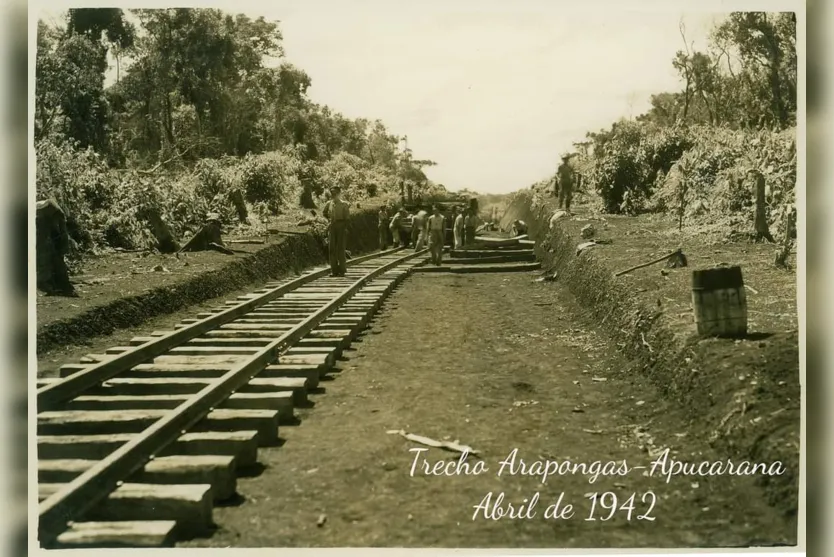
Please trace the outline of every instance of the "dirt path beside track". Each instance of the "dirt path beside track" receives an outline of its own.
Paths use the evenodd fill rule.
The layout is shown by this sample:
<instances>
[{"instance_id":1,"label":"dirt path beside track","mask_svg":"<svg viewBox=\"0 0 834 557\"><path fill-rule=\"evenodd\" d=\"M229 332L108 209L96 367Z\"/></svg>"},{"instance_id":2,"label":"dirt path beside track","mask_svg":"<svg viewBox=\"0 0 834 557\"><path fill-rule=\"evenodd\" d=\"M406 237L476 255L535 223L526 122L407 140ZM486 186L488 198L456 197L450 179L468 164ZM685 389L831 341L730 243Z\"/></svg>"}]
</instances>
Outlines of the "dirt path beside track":
<instances>
[{"instance_id":1,"label":"dirt path beside track","mask_svg":"<svg viewBox=\"0 0 834 557\"><path fill-rule=\"evenodd\" d=\"M300 410L301 425L282 428L283 447L260 449L266 468L258 477L238 480L241 504L215 509L215 520L220 527L213 537L183 545L219 547L392 546L429 547L686 547L794 544L796 520L785 518L767 504L750 476L673 477L668 484L658 471L648 475L658 452L668 446L671 458L689 462L726 461L726 456L712 452L698 423L687 423L673 403L663 400L649 383L626 371L628 365L593 327L573 300L558 284L536 283L532 274L519 273L483 275L414 275L393 294L371 328L345 356L332 380L322 382L325 395L311 395L315 408ZM411 471L419 445L385 431L401 429L436 439L458 440L479 450L488 471L477 475L430 476ZM539 476L497 473L514 448L527 464L540 460L592 463L625 460L631 471L626 475L601 476L591 484L585 474L551 475L544 484ZM516 507L539 492L534 518L490 520L474 510L489 492ZM563 494L561 508L570 503L575 514L569 519L544 519L545 511ZM599 500L590 521L593 493L614 492L620 509L606 522L611 495ZM431 463L457 460L456 454L432 448L422 454ZM633 511L628 521L628 498L634 493ZM654 521L636 519L647 512ZM472 468L478 460L470 456L467 461Z\"/></svg>"}]
</instances>

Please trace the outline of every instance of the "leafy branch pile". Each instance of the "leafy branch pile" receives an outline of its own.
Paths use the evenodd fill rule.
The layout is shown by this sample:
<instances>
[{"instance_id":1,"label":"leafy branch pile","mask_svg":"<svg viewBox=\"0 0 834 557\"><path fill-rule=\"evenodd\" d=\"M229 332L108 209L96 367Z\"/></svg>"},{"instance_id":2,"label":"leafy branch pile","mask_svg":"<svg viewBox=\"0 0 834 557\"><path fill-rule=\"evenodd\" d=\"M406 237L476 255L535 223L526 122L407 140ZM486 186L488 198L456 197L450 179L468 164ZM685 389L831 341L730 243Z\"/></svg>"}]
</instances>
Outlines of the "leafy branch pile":
<instances>
[{"instance_id":1,"label":"leafy branch pile","mask_svg":"<svg viewBox=\"0 0 834 557\"><path fill-rule=\"evenodd\" d=\"M63 24L52 25L39 21L36 63L35 127L38 199L54 197L66 212L76 255L108 247L153 248L152 221L156 213L180 239L202 226L208 213L216 213L228 224L246 222L259 227L271 216L315 207L327 197L330 186L340 185L349 201L443 194L445 187L431 183L421 169L436 163L415 159L409 149L399 149L402 138L391 133L380 120L350 119L308 99L311 77L285 60L278 23L210 9L123 10L114 8L70 9Z\"/></svg>"}]
</instances>

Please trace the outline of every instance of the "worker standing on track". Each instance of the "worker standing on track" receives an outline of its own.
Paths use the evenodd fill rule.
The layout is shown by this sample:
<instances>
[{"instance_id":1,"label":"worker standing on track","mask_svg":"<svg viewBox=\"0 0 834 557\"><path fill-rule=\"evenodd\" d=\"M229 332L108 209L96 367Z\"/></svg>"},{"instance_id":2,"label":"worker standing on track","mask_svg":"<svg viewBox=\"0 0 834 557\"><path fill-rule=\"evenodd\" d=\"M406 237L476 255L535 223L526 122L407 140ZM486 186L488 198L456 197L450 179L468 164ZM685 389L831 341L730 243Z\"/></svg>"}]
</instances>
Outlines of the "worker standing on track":
<instances>
[{"instance_id":1,"label":"worker standing on track","mask_svg":"<svg viewBox=\"0 0 834 557\"><path fill-rule=\"evenodd\" d=\"M389 222L387 210L384 206L379 210L378 221L379 247L380 251L386 250L388 245L388 236Z\"/></svg>"},{"instance_id":2,"label":"worker standing on track","mask_svg":"<svg viewBox=\"0 0 834 557\"><path fill-rule=\"evenodd\" d=\"M391 220L390 229L394 242L394 247L406 247L408 243L408 237L405 231L405 224L406 212L404 208L400 208L394 215Z\"/></svg>"},{"instance_id":3,"label":"worker standing on track","mask_svg":"<svg viewBox=\"0 0 834 557\"><path fill-rule=\"evenodd\" d=\"M332 276L340 277L345 275L346 271L346 249L347 221L349 214L349 205L341 200L341 189L337 186L331 189L332 198L325 206L323 210L324 215L330 222L328 238L329 256Z\"/></svg>"},{"instance_id":4,"label":"worker standing on track","mask_svg":"<svg viewBox=\"0 0 834 557\"><path fill-rule=\"evenodd\" d=\"M435 204L432 208L433 214L426 220L426 228L428 232L428 243L431 256L431 260L436 266L440 266L442 262L442 257L444 245L445 233L445 217L440 213L439 206Z\"/></svg>"},{"instance_id":5,"label":"worker standing on track","mask_svg":"<svg viewBox=\"0 0 834 557\"><path fill-rule=\"evenodd\" d=\"M460 249L460 239L458 231L458 219L460 219L461 229L463 220L461 217L457 206L452 206L451 223L453 235L452 249Z\"/></svg>"},{"instance_id":6,"label":"worker standing on track","mask_svg":"<svg viewBox=\"0 0 834 557\"><path fill-rule=\"evenodd\" d=\"M399 210L394 212L389 224L389 230L392 236L393 242L393 248L400 248L400 235L399 231L401 226L403 216Z\"/></svg>"},{"instance_id":7,"label":"worker standing on track","mask_svg":"<svg viewBox=\"0 0 834 557\"><path fill-rule=\"evenodd\" d=\"M472 208L468 208L466 216L464 220L464 228L465 232L464 241L464 246L472 246L475 242L476 231L479 221L478 216Z\"/></svg>"},{"instance_id":8,"label":"worker standing on track","mask_svg":"<svg viewBox=\"0 0 834 557\"><path fill-rule=\"evenodd\" d=\"M428 217L428 213L422 207L418 207L418 211L412 219L412 228L411 235L412 243L416 252L423 249L426 243L426 221Z\"/></svg>"},{"instance_id":9,"label":"worker standing on track","mask_svg":"<svg viewBox=\"0 0 834 557\"><path fill-rule=\"evenodd\" d=\"M562 162L557 171L558 183L558 190L559 208L564 208L570 215L570 207L575 179L575 174L573 169L569 164L570 154L564 154L562 157Z\"/></svg>"},{"instance_id":10,"label":"worker standing on track","mask_svg":"<svg viewBox=\"0 0 834 557\"><path fill-rule=\"evenodd\" d=\"M457 215L453 221L454 235L454 247L457 251L462 248L464 244L464 230L465 210L461 210Z\"/></svg>"}]
</instances>

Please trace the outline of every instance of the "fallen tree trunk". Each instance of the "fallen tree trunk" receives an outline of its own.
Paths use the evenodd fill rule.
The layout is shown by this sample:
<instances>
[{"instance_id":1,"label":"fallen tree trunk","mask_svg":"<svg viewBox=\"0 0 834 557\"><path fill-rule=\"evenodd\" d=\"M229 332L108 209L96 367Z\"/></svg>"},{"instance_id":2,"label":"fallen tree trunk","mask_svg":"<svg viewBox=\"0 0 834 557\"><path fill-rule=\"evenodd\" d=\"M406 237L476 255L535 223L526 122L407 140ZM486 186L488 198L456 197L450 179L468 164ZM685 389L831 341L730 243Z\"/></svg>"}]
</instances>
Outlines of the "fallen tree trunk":
<instances>
[{"instance_id":1,"label":"fallen tree trunk","mask_svg":"<svg viewBox=\"0 0 834 557\"><path fill-rule=\"evenodd\" d=\"M178 252L192 252L212 250L229 255L234 255L234 252L224 246L221 236L221 226L219 222L215 220L211 220L200 229Z\"/></svg>"}]
</instances>

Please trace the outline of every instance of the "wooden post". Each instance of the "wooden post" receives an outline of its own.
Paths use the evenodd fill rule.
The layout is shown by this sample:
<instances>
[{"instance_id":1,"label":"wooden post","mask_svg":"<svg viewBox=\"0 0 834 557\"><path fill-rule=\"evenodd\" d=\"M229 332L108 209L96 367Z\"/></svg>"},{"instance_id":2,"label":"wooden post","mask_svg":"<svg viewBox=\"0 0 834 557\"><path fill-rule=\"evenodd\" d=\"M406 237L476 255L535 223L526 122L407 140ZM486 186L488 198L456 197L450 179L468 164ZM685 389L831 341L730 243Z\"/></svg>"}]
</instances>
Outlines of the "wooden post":
<instances>
[{"instance_id":1,"label":"wooden post","mask_svg":"<svg viewBox=\"0 0 834 557\"><path fill-rule=\"evenodd\" d=\"M776 252L775 265L778 267L783 268L787 268L787 259L792 246L791 238L791 234L794 223L794 212L789 209L787 217L782 247Z\"/></svg>"},{"instance_id":2,"label":"wooden post","mask_svg":"<svg viewBox=\"0 0 834 557\"><path fill-rule=\"evenodd\" d=\"M756 184L755 225L755 237L757 241L765 240L769 242L775 242L770 233L765 210L765 179L761 172L757 170L750 171L754 176Z\"/></svg>"}]
</instances>

